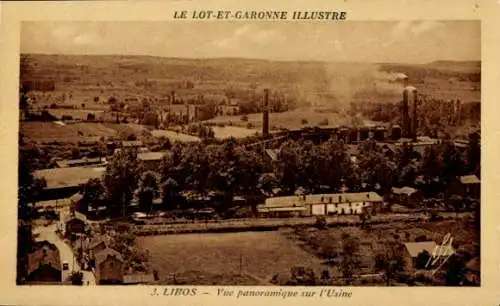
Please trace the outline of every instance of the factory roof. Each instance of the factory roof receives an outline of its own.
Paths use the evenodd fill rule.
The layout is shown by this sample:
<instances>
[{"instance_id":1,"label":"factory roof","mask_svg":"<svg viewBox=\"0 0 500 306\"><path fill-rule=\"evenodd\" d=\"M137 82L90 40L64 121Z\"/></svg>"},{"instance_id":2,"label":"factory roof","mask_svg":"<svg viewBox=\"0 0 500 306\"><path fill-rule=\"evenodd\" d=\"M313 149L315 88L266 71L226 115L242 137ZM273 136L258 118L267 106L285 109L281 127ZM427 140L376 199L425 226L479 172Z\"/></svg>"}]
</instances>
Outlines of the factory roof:
<instances>
[{"instance_id":1,"label":"factory roof","mask_svg":"<svg viewBox=\"0 0 500 306\"><path fill-rule=\"evenodd\" d=\"M305 211L308 209L304 206L300 206L282 207L267 207L264 205L260 205L257 207L258 211L263 213L266 212L298 212Z\"/></svg>"},{"instance_id":2,"label":"factory roof","mask_svg":"<svg viewBox=\"0 0 500 306\"><path fill-rule=\"evenodd\" d=\"M463 184L480 184L480 182L479 178L475 175L467 175L465 176L461 176L460 178L460 182Z\"/></svg>"},{"instance_id":3,"label":"factory roof","mask_svg":"<svg viewBox=\"0 0 500 306\"><path fill-rule=\"evenodd\" d=\"M301 206L305 205L318 204L325 204L330 203L335 204L339 203L360 202L381 202L383 201L382 197L375 192L365 192L361 193L349 193L327 194L316 194L300 196L301 195L291 196L275 197L267 198L265 201L265 207L269 208Z\"/></svg>"},{"instance_id":4,"label":"factory roof","mask_svg":"<svg viewBox=\"0 0 500 306\"><path fill-rule=\"evenodd\" d=\"M106 169L105 167L70 167L66 168L54 168L48 169L38 170L33 173L35 178L45 178L47 185L44 189L52 189L68 187L76 187L82 184L86 184L89 179L101 178L104 173Z\"/></svg>"}]
</instances>

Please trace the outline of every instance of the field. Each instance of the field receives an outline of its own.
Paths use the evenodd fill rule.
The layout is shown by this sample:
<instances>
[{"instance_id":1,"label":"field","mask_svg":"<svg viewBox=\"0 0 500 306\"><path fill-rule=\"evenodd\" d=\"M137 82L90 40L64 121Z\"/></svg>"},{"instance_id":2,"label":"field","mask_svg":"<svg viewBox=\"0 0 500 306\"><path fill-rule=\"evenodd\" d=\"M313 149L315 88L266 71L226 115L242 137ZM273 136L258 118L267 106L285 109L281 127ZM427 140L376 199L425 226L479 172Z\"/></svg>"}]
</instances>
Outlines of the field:
<instances>
[{"instance_id":1,"label":"field","mask_svg":"<svg viewBox=\"0 0 500 306\"><path fill-rule=\"evenodd\" d=\"M181 274L191 271L197 271L199 275L229 275L233 276L240 274L240 266L243 273L251 275L263 283L270 280L276 273L288 272L291 267L298 266L310 267L319 272L323 269L322 261L307 253L277 232L246 232L244 233L207 234L188 234L142 237L137 237L137 243L141 247L149 250L152 256L153 264L159 272L161 279L166 280L170 278L172 273Z\"/></svg>"},{"instance_id":2,"label":"field","mask_svg":"<svg viewBox=\"0 0 500 306\"><path fill-rule=\"evenodd\" d=\"M269 129L274 130L283 128L292 129L299 129L305 127L319 126L326 127L337 127L341 125L349 125L353 123L353 119L347 115L327 109L318 107L304 107L290 111L279 113L270 113L269 117L271 125ZM222 124L243 127L247 127L249 123L254 127L260 129L262 126L262 113L253 114L247 115L248 120L243 121L241 116L219 116L205 122L215 124ZM363 124L372 123L369 121L363 120Z\"/></svg>"},{"instance_id":3,"label":"field","mask_svg":"<svg viewBox=\"0 0 500 306\"><path fill-rule=\"evenodd\" d=\"M158 138L163 137L167 138L172 141L183 141L188 142L195 141L193 142L200 141L200 138L195 136L190 135L176 132L168 130L151 130L151 135Z\"/></svg>"},{"instance_id":4,"label":"field","mask_svg":"<svg viewBox=\"0 0 500 306\"><path fill-rule=\"evenodd\" d=\"M20 132L29 140L41 142L52 142L56 141L63 142L72 142L85 141L94 142L99 141L101 137L107 138L110 137L117 137L121 134L128 134L132 133L138 136L140 136L143 131L147 130L144 126L133 124L94 123L90 122L71 123L65 124L60 124L53 122L48 122L28 121L20 123Z\"/></svg>"},{"instance_id":5,"label":"field","mask_svg":"<svg viewBox=\"0 0 500 306\"><path fill-rule=\"evenodd\" d=\"M237 138L242 138L250 136L254 136L256 133L260 133L260 130L253 129L249 129L244 127L232 126L226 126L222 127L218 126L213 126L212 128L214 132L215 138L220 139L224 139L232 137Z\"/></svg>"}]
</instances>

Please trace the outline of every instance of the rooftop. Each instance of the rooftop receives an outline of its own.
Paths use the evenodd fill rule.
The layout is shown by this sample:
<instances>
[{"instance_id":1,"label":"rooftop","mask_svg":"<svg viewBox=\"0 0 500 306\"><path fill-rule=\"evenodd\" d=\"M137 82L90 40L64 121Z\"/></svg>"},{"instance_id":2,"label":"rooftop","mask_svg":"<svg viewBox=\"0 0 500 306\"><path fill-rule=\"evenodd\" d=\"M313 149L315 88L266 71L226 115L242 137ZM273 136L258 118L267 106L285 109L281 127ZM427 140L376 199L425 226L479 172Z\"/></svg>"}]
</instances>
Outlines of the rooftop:
<instances>
[{"instance_id":1,"label":"rooftop","mask_svg":"<svg viewBox=\"0 0 500 306\"><path fill-rule=\"evenodd\" d=\"M427 241L423 242L414 242L406 243L404 244L406 249L407 250L411 257L417 257L421 252L426 251L430 254L433 254L434 250L434 249L439 246L433 241ZM454 249L450 246L446 246L445 248L444 246L444 252L440 255L444 257L454 254Z\"/></svg>"},{"instance_id":2,"label":"rooftop","mask_svg":"<svg viewBox=\"0 0 500 306\"><path fill-rule=\"evenodd\" d=\"M114 258L122 262L123 262L123 259L121 254L115 250L110 248L107 248L99 252L95 255L95 258L96 264L100 264L101 263L110 257L113 258Z\"/></svg>"},{"instance_id":3,"label":"rooftop","mask_svg":"<svg viewBox=\"0 0 500 306\"><path fill-rule=\"evenodd\" d=\"M105 171L106 167L70 167L66 168L54 168L48 169L38 170L34 172L34 178L45 178L47 185L45 189L52 189L68 187L76 187L82 184L86 184L89 179L101 178Z\"/></svg>"},{"instance_id":4,"label":"rooftop","mask_svg":"<svg viewBox=\"0 0 500 306\"><path fill-rule=\"evenodd\" d=\"M398 188L394 187L392 188L392 192L395 194L399 194L410 195L418 191L417 189L411 187L405 186L406 187Z\"/></svg>"},{"instance_id":5,"label":"rooftop","mask_svg":"<svg viewBox=\"0 0 500 306\"><path fill-rule=\"evenodd\" d=\"M28 274L30 274L37 269L42 265L49 265L58 270L61 270L61 265L59 251L55 245L47 241L42 241L36 243L34 252L31 253L27 256Z\"/></svg>"},{"instance_id":6,"label":"rooftop","mask_svg":"<svg viewBox=\"0 0 500 306\"><path fill-rule=\"evenodd\" d=\"M283 207L298 206L307 205L319 203L323 203L325 204L330 203L334 204L338 203L359 202L381 202L384 200L375 192L365 192L361 193L349 193L327 194L321 194L305 195L305 201L302 196L293 196L273 197L265 199L265 208L271 208Z\"/></svg>"},{"instance_id":7,"label":"rooftop","mask_svg":"<svg viewBox=\"0 0 500 306\"><path fill-rule=\"evenodd\" d=\"M105 163L105 158L102 158L98 157L96 158L86 158L78 159L66 160L62 160L56 161L57 166L61 168L70 167L74 167L84 165L98 164Z\"/></svg>"},{"instance_id":8,"label":"rooftop","mask_svg":"<svg viewBox=\"0 0 500 306\"><path fill-rule=\"evenodd\" d=\"M134 140L136 141L122 141L122 146L125 147L139 147L143 146L143 142L139 140Z\"/></svg>"},{"instance_id":9,"label":"rooftop","mask_svg":"<svg viewBox=\"0 0 500 306\"><path fill-rule=\"evenodd\" d=\"M159 161L169 154L169 152L147 152L143 153L138 153L137 155L137 159L141 161Z\"/></svg>"},{"instance_id":10,"label":"rooftop","mask_svg":"<svg viewBox=\"0 0 500 306\"><path fill-rule=\"evenodd\" d=\"M465 176L461 176L460 178L460 182L463 184L480 184L480 182L479 178L475 175L467 175Z\"/></svg>"}]
</instances>

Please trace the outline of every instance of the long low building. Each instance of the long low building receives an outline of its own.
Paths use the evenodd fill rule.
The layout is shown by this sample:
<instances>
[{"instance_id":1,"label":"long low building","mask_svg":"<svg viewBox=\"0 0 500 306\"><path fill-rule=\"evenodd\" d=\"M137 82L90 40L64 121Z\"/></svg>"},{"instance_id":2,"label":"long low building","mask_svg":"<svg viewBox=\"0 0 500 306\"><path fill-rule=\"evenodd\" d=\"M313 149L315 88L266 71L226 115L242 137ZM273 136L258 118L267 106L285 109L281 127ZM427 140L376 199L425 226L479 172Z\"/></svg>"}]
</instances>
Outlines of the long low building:
<instances>
[{"instance_id":1,"label":"long low building","mask_svg":"<svg viewBox=\"0 0 500 306\"><path fill-rule=\"evenodd\" d=\"M34 177L39 179L44 178L47 184L39 200L51 200L68 198L78 192L80 188L80 186L86 183L91 179L101 179L105 171L106 167L68 167L66 168L55 168L38 170L33 173Z\"/></svg>"},{"instance_id":2,"label":"long low building","mask_svg":"<svg viewBox=\"0 0 500 306\"><path fill-rule=\"evenodd\" d=\"M298 195L294 196L275 197L267 198L265 204L257 206L259 213L276 215L285 214L294 214L314 216L323 215L346 214L361 214L366 207L373 211L380 211L384 202L381 196L374 192L364 192L362 193L349 193L327 194Z\"/></svg>"}]
</instances>

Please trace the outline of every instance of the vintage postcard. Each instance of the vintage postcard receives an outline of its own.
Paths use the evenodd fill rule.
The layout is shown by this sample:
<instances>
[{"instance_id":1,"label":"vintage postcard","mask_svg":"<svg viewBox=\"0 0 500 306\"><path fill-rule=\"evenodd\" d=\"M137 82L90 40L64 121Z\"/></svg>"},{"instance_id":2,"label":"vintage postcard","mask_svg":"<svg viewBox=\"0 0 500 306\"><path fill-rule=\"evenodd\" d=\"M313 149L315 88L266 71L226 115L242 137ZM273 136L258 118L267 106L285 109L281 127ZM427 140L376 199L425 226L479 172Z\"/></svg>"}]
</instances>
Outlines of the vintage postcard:
<instances>
[{"instance_id":1,"label":"vintage postcard","mask_svg":"<svg viewBox=\"0 0 500 306\"><path fill-rule=\"evenodd\" d=\"M160 304L351 303L357 305L378 305L398 301L407 304L499 305L498 214L495 199L497 124L495 118L496 50L500 49L494 13L500 13L500 3L469 1L418 2L392 1L314 1L307 5L281 1L270 4L182 1L81 2L31 2L2 4L3 57L1 119L2 169L2 242L4 246L0 303L35 305Z\"/></svg>"}]
</instances>

